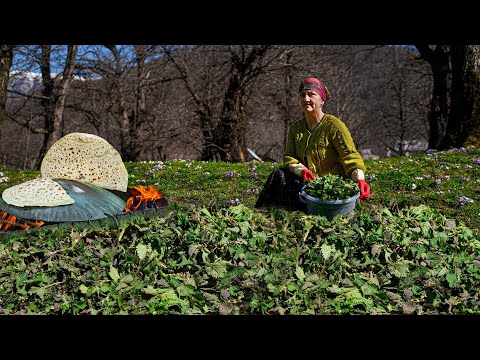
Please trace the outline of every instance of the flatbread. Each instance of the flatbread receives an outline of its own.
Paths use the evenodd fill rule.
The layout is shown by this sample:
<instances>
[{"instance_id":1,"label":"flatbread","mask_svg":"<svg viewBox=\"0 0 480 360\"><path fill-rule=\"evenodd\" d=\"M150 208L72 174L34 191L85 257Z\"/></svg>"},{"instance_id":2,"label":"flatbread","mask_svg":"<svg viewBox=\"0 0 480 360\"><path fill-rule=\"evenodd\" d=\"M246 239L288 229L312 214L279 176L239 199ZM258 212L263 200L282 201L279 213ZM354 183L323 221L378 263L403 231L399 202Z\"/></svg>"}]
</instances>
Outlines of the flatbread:
<instances>
[{"instance_id":1,"label":"flatbread","mask_svg":"<svg viewBox=\"0 0 480 360\"><path fill-rule=\"evenodd\" d=\"M55 206L72 204L76 201L64 190L60 184L51 179L45 178L37 178L8 188L3 191L2 196L3 199L7 204L19 207L38 206L52 207Z\"/></svg>"},{"instance_id":2,"label":"flatbread","mask_svg":"<svg viewBox=\"0 0 480 360\"><path fill-rule=\"evenodd\" d=\"M53 144L47 152L42 162L40 170L41 176L45 178L75 180L81 182L95 185L106 189L126 192L128 184L128 173L120 155L117 150L104 139L96 135L76 132L68 134Z\"/></svg>"}]
</instances>

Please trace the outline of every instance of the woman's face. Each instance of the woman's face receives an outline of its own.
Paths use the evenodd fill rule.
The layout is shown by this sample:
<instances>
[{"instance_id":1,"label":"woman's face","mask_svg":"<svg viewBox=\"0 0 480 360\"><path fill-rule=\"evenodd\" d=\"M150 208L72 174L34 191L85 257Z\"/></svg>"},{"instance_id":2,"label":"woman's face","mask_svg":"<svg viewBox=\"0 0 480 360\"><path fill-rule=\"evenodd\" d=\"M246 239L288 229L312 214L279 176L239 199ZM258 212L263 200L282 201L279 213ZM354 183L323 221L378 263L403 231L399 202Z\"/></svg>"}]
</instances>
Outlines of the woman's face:
<instances>
[{"instance_id":1,"label":"woman's face","mask_svg":"<svg viewBox=\"0 0 480 360\"><path fill-rule=\"evenodd\" d=\"M322 108L324 102L323 101L318 93L312 90L306 90L300 93L299 94L299 103L300 107L303 112L311 112Z\"/></svg>"}]
</instances>

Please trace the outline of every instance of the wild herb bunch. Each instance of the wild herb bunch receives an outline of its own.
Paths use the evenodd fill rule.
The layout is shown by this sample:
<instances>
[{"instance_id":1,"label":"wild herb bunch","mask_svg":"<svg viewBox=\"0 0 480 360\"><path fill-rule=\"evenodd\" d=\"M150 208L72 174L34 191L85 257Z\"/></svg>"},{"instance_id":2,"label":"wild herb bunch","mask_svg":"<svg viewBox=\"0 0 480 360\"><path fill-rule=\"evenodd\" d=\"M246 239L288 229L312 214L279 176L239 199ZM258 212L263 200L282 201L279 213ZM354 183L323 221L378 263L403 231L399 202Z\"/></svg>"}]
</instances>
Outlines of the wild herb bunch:
<instances>
[{"instance_id":1,"label":"wild herb bunch","mask_svg":"<svg viewBox=\"0 0 480 360\"><path fill-rule=\"evenodd\" d=\"M331 174L327 174L312 181L307 182L304 190L306 194L324 201L329 200L336 200L347 199L356 195L359 193L359 186L350 179L341 177L341 176Z\"/></svg>"}]
</instances>

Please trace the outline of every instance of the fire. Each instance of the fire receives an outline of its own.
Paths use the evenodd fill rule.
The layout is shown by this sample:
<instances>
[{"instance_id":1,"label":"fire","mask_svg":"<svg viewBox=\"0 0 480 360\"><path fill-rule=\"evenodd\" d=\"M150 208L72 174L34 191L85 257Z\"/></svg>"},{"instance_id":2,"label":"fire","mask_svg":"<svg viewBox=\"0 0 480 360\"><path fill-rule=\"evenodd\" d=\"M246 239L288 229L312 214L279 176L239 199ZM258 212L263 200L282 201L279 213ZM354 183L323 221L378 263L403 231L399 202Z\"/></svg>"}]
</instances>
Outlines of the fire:
<instances>
[{"instance_id":1,"label":"fire","mask_svg":"<svg viewBox=\"0 0 480 360\"><path fill-rule=\"evenodd\" d=\"M37 221L30 221L23 219L17 219L17 216L11 215L4 211L0 211L0 229L7 230L16 230L17 227L23 230L27 230L32 227L39 227L45 224L45 222L36 220Z\"/></svg>"},{"instance_id":2,"label":"fire","mask_svg":"<svg viewBox=\"0 0 480 360\"><path fill-rule=\"evenodd\" d=\"M125 212L129 212L137 210L142 210L145 208L157 208L161 207L166 206L166 200L156 187L152 185L147 186L136 186L129 191L131 195L127 201L126 204Z\"/></svg>"}]
</instances>

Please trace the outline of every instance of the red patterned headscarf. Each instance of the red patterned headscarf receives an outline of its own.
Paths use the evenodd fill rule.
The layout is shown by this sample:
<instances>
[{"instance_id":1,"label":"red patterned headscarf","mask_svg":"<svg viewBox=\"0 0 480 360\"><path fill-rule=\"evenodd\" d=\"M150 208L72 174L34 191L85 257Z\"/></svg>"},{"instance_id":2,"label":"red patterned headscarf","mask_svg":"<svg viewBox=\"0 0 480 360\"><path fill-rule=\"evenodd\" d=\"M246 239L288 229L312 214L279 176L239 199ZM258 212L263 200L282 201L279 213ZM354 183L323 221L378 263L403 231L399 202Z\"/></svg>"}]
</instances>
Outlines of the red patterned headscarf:
<instances>
[{"instance_id":1,"label":"red patterned headscarf","mask_svg":"<svg viewBox=\"0 0 480 360\"><path fill-rule=\"evenodd\" d=\"M316 78L305 78L301 83L299 87L299 92L302 92L306 90L312 90L318 93L324 102L325 101L331 98L331 94L327 88L321 81Z\"/></svg>"}]
</instances>

